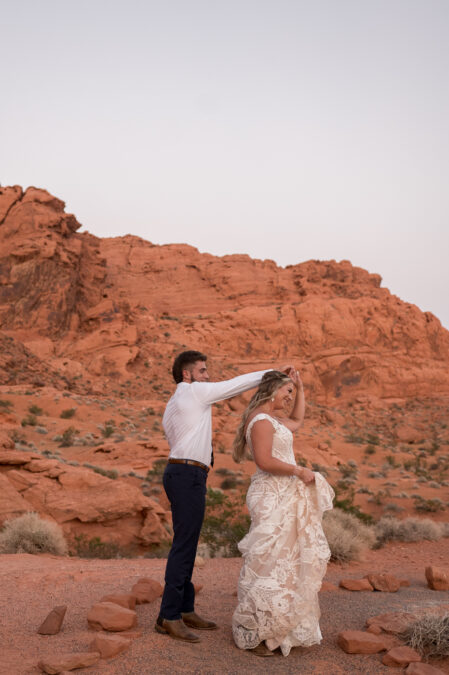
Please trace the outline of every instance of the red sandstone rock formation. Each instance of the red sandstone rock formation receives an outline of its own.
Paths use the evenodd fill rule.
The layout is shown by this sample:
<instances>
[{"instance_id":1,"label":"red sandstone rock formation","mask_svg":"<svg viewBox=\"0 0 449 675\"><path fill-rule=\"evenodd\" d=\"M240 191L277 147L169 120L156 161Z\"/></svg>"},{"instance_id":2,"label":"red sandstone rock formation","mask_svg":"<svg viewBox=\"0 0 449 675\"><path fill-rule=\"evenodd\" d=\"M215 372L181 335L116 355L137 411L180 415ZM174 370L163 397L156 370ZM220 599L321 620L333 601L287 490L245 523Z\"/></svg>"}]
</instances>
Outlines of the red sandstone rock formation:
<instances>
[{"instance_id":1,"label":"red sandstone rock formation","mask_svg":"<svg viewBox=\"0 0 449 675\"><path fill-rule=\"evenodd\" d=\"M77 377L93 387L96 377L104 387L114 378L134 379L139 374L168 381L166 358L185 345L200 345L224 365L244 362L250 366L289 358L300 362L309 388L326 400L359 392L380 396L434 395L449 390L449 380L445 365L449 356L449 336L436 317L400 300L380 285L380 277L343 261L311 261L281 269L272 261L253 260L246 255L215 257L185 245L157 246L133 236L101 240L89 234L76 232L80 226L75 217L64 212L64 203L44 190L0 187L0 321L4 334L14 337L61 375Z\"/></svg>"},{"instance_id":2,"label":"red sandstone rock formation","mask_svg":"<svg viewBox=\"0 0 449 675\"><path fill-rule=\"evenodd\" d=\"M210 355L212 377L224 377L286 361L296 362L306 384L308 433L295 443L296 452L309 461L335 468L341 461L341 447L324 432L348 429L357 438L382 423L387 442L413 446L425 440L430 449L441 441L445 432L429 438L433 412L424 417L405 412L409 403L417 406L429 396L435 401L449 396L449 334L435 316L401 300L382 287L380 277L343 261L308 261L282 269L270 260L254 260L245 255L214 257L187 245L157 246L132 235L104 240L78 230L80 226L74 215L65 213L63 201L38 188L0 187L0 386L5 399L11 390L18 397L54 398L48 417L51 430L64 432L59 416L64 409L56 394L90 397L74 425L94 437L82 451L67 450L67 460L117 468L120 477L115 481L84 468L74 468L57 460L44 463L41 453L60 447L45 427L39 431L46 442L36 454L36 435L21 426L27 407L21 412L0 407L1 432L0 445L9 457L0 458L0 523L31 508L61 523L67 535L83 535L148 547L166 538L169 516L163 492L155 499L142 495L139 479L127 475L147 470L168 451L160 426L160 414L172 390L170 366L174 354L185 348L200 348ZM137 412L152 410L151 428L99 443L97 430L87 429L87 408L107 400L117 410L125 403ZM216 406L214 442L219 456L229 452L238 414L244 404L245 397ZM22 451L26 442L27 456L20 458L11 447L11 438ZM398 402L398 419L390 422L393 402ZM132 424L122 414L121 425Z\"/></svg>"}]
</instances>

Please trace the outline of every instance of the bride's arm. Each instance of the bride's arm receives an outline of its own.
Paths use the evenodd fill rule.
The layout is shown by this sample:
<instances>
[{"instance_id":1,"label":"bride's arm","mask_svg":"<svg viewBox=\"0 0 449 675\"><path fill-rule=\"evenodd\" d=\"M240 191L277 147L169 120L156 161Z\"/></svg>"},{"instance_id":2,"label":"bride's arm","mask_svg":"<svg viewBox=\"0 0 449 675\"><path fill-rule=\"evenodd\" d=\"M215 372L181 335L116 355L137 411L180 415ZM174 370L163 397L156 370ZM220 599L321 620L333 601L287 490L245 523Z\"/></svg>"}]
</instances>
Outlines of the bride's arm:
<instances>
[{"instance_id":1,"label":"bride's arm","mask_svg":"<svg viewBox=\"0 0 449 675\"><path fill-rule=\"evenodd\" d=\"M300 428L303 423L305 411L305 401L303 385L298 371L292 369L288 374L294 384L296 389L295 400L292 410L289 417L280 418L283 424L293 432Z\"/></svg>"},{"instance_id":2,"label":"bride's arm","mask_svg":"<svg viewBox=\"0 0 449 675\"><path fill-rule=\"evenodd\" d=\"M251 430L251 441L254 459L258 467L263 471L277 475L294 475L303 480L306 484L314 482L315 478L313 472L306 468L295 465L289 464L272 456L272 447L273 443L274 429L272 425L268 420L264 419L254 423Z\"/></svg>"}]
</instances>

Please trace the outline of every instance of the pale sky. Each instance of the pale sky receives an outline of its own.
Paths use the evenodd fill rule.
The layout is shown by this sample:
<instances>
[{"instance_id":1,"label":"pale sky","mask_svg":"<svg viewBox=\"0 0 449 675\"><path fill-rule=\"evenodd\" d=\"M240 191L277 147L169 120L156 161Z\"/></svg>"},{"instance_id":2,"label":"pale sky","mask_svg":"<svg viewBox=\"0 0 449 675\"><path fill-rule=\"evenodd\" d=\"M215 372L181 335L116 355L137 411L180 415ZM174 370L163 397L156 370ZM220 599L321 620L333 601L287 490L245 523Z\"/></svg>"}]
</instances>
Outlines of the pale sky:
<instances>
[{"instance_id":1,"label":"pale sky","mask_svg":"<svg viewBox=\"0 0 449 675\"><path fill-rule=\"evenodd\" d=\"M403 299L437 315L449 329L449 0L127 0L0 0L1 103L0 108L0 184L43 187L63 200L87 230L100 237L134 234L158 244L184 242L214 254L245 253L286 265L313 259L346 259L383 277L383 285Z\"/></svg>"}]
</instances>

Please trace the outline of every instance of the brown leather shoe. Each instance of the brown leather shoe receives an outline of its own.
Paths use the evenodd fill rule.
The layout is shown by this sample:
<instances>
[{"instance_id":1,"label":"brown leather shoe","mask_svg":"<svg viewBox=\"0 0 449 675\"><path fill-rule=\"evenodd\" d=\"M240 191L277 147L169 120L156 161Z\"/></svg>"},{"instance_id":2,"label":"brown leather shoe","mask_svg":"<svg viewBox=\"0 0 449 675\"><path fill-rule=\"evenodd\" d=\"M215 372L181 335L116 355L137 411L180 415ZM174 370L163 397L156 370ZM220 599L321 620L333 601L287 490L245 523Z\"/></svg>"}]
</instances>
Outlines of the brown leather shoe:
<instances>
[{"instance_id":1,"label":"brown leather shoe","mask_svg":"<svg viewBox=\"0 0 449 675\"><path fill-rule=\"evenodd\" d=\"M158 617L155 626L156 631L162 634L167 634L172 638L193 643L199 642L200 638L196 635L188 630L182 619L174 620L169 620Z\"/></svg>"},{"instance_id":2,"label":"brown leather shoe","mask_svg":"<svg viewBox=\"0 0 449 675\"><path fill-rule=\"evenodd\" d=\"M204 619L198 615L194 612L190 612L188 613L182 613L182 619L185 624L190 627L199 630L213 630L218 628L217 624L211 621Z\"/></svg>"},{"instance_id":3,"label":"brown leather shoe","mask_svg":"<svg viewBox=\"0 0 449 675\"><path fill-rule=\"evenodd\" d=\"M275 656L274 652L268 649L265 644L266 643L262 642L254 648L249 650L248 651L253 654L260 657L266 657Z\"/></svg>"}]
</instances>

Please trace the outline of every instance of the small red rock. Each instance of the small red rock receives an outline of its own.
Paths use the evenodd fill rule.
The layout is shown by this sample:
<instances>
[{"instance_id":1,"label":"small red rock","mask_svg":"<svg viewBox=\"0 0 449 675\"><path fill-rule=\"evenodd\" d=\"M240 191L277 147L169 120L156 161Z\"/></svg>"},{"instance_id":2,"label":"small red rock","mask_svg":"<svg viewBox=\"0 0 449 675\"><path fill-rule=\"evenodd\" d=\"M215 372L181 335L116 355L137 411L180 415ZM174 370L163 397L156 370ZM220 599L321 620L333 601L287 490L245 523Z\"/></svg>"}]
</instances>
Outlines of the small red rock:
<instances>
[{"instance_id":1,"label":"small red rock","mask_svg":"<svg viewBox=\"0 0 449 675\"><path fill-rule=\"evenodd\" d=\"M37 632L44 635L52 635L56 634L60 631L65 615L67 609L67 605L62 606L57 606L48 614L46 618L40 626Z\"/></svg>"},{"instance_id":2,"label":"small red rock","mask_svg":"<svg viewBox=\"0 0 449 675\"><path fill-rule=\"evenodd\" d=\"M404 645L401 641L396 635L383 633L381 637L384 643L385 649L388 651L396 647Z\"/></svg>"},{"instance_id":3,"label":"small red rock","mask_svg":"<svg viewBox=\"0 0 449 675\"><path fill-rule=\"evenodd\" d=\"M100 652L85 652L83 653L68 653L57 655L53 655L43 658L39 661L38 666L41 670L49 675L56 675L65 670L69 671L80 668L85 668L95 664L100 660Z\"/></svg>"},{"instance_id":4,"label":"small red rock","mask_svg":"<svg viewBox=\"0 0 449 675\"><path fill-rule=\"evenodd\" d=\"M385 650L384 642L379 636L363 631L348 630L340 633L338 636L337 642L341 649L347 653L362 654L373 654Z\"/></svg>"},{"instance_id":5,"label":"small red rock","mask_svg":"<svg viewBox=\"0 0 449 675\"><path fill-rule=\"evenodd\" d=\"M99 602L111 602L132 610L136 609L135 608L136 602L136 597L131 594L111 594L105 596L101 598Z\"/></svg>"},{"instance_id":6,"label":"small red rock","mask_svg":"<svg viewBox=\"0 0 449 675\"><path fill-rule=\"evenodd\" d=\"M125 608L114 603L106 602L94 604L89 611L87 618L89 627L95 630L120 631L128 630L136 625L137 621L137 617L136 612Z\"/></svg>"},{"instance_id":7,"label":"small red rock","mask_svg":"<svg viewBox=\"0 0 449 675\"><path fill-rule=\"evenodd\" d=\"M411 662L405 671L406 675L446 675L446 673L438 668L421 662Z\"/></svg>"},{"instance_id":8,"label":"small red rock","mask_svg":"<svg viewBox=\"0 0 449 675\"><path fill-rule=\"evenodd\" d=\"M152 579L143 578L138 580L138 582L131 588L131 594L135 596L137 604L149 603L162 596L163 588L161 584Z\"/></svg>"},{"instance_id":9,"label":"small red rock","mask_svg":"<svg viewBox=\"0 0 449 675\"><path fill-rule=\"evenodd\" d=\"M345 579L340 581L339 586L351 591L373 591L373 587L367 579Z\"/></svg>"},{"instance_id":10,"label":"small red rock","mask_svg":"<svg viewBox=\"0 0 449 675\"><path fill-rule=\"evenodd\" d=\"M98 634L91 643L90 648L91 651L99 652L102 659L110 658L128 649L131 643L131 639L126 638L120 635L116 635Z\"/></svg>"},{"instance_id":11,"label":"small red rock","mask_svg":"<svg viewBox=\"0 0 449 675\"><path fill-rule=\"evenodd\" d=\"M120 635L126 638L132 639L136 639L142 637L143 633L142 630L132 630L122 631L121 630Z\"/></svg>"},{"instance_id":12,"label":"small red rock","mask_svg":"<svg viewBox=\"0 0 449 675\"><path fill-rule=\"evenodd\" d=\"M382 664L392 667L398 667L403 668L412 662L417 662L421 661L421 657L418 652L410 647L404 646L398 646L388 651L384 656L382 660Z\"/></svg>"},{"instance_id":13,"label":"small red rock","mask_svg":"<svg viewBox=\"0 0 449 675\"><path fill-rule=\"evenodd\" d=\"M402 612L393 612L374 616L370 618L366 622L368 626L377 625L384 631L388 633L397 634L402 633L409 624L413 622L416 618L413 614Z\"/></svg>"},{"instance_id":14,"label":"small red rock","mask_svg":"<svg viewBox=\"0 0 449 675\"><path fill-rule=\"evenodd\" d=\"M378 625L374 624L372 625L367 627L367 632L369 632L373 634L378 635L382 633L382 630Z\"/></svg>"},{"instance_id":15,"label":"small red rock","mask_svg":"<svg viewBox=\"0 0 449 675\"><path fill-rule=\"evenodd\" d=\"M388 574L370 574L365 577L370 583L376 591L387 592L397 592L400 587L400 580L392 575Z\"/></svg>"},{"instance_id":16,"label":"small red rock","mask_svg":"<svg viewBox=\"0 0 449 675\"><path fill-rule=\"evenodd\" d=\"M327 581L323 581L320 590L321 592L336 591L338 590L338 587L331 583Z\"/></svg>"},{"instance_id":17,"label":"small red rock","mask_svg":"<svg viewBox=\"0 0 449 675\"><path fill-rule=\"evenodd\" d=\"M440 568L433 566L429 566L425 568L425 574L427 581L428 587L434 590L449 590L449 574L445 571Z\"/></svg>"}]
</instances>

